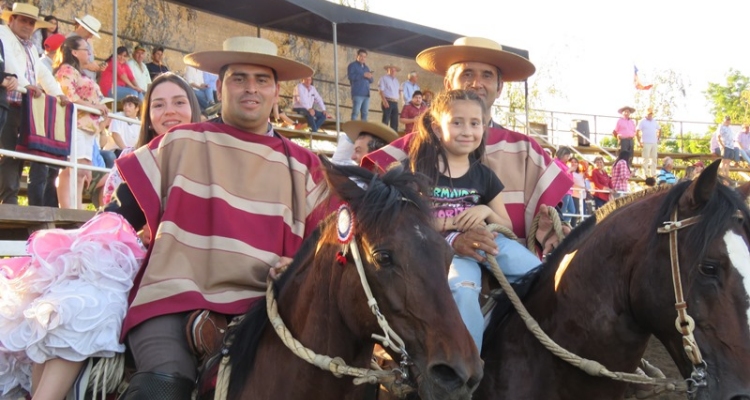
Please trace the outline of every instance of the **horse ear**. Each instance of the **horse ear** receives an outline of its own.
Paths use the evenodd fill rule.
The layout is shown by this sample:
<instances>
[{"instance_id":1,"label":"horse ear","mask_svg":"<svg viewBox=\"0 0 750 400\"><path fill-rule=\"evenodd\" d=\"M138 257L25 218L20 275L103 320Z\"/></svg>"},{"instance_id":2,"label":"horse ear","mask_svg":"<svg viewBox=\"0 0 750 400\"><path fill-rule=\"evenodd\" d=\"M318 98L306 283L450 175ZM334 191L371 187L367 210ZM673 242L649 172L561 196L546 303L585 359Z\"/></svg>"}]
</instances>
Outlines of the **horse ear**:
<instances>
[{"instance_id":1,"label":"horse ear","mask_svg":"<svg viewBox=\"0 0 750 400\"><path fill-rule=\"evenodd\" d=\"M360 194L363 190L350 176L347 172L347 169L354 168L358 168L351 166L339 166L332 163L324 156L320 155L319 158L321 162L322 168L329 190L342 200L350 202L354 196L355 193Z\"/></svg>"},{"instance_id":2,"label":"horse ear","mask_svg":"<svg viewBox=\"0 0 750 400\"><path fill-rule=\"evenodd\" d=\"M718 171L721 161L720 159L710 164L693 182L690 187L685 193L681 202L684 205L692 209L700 208L708 202L717 186L718 178Z\"/></svg>"}]
</instances>

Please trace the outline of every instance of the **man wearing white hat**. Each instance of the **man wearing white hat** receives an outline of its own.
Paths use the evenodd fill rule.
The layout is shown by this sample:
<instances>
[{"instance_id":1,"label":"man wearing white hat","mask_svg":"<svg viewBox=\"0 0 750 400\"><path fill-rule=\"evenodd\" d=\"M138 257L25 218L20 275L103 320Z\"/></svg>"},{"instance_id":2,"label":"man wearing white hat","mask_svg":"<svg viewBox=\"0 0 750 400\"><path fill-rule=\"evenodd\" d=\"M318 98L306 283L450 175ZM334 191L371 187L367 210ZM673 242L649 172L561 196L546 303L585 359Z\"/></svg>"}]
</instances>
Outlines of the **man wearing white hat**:
<instances>
[{"instance_id":1,"label":"man wearing white hat","mask_svg":"<svg viewBox=\"0 0 750 400\"><path fill-rule=\"evenodd\" d=\"M17 76L17 87L24 87L31 95L38 97L45 93L59 98L65 105L68 101L51 72L41 63L31 40L31 36L34 30L47 27L52 25L39 18L39 9L33 5L22 3L15 3L12 9L3 11L2 18L8 24L0 26L0 40L3 44L5 57L5 72ZM17 204L17 200L23 164L22 160L3 156L0 160L0 202L7 204ZM16 91L8 91L7 96L9 107L7 120L0 133L0 139L3 149L15 151L21 123L21 109L22 95Z\"/></svg>"},{"instance_id":2,"label":"man wearing white hat","mask_svg":"<svg viewBox=\"0 0 750 400\"><path fill-rule=\"evenodd\" d=\"M75 29L67 36L77 35L85 39L88 46L88 52L89 62L81 66L84 74L97 83L96 74L103 70L102 66L95 62L94 49L92 41L92 37L101 38L99 31L101 28L101 24L99 20L88 14L80 18L75 18Z\"/></svg>"},{"instance_id":3,"label":"man wearing white hat","mask_svg":"<svg viewBox=\"0 0 750 400\"><path fill-rule=\"evenodd\" d=\"M378 122L371 122L358 120L356 121L348 121L342 125L342 129L346 134L348 138L354 145L353 152L351 158L358 166L361 162L362 158L369 153L373 152L398 139L398 133L388 126Z\"/></svg>"},{"instance_id":4,"label":"man wearing white hat","mask_svg":"<svg viewBox=\"0 0 750 400\"><path fill-rule=\"evenodd\" d=\"M572 180L555 164L538 143L528 136L505 129L491 119L493 102L500 96L504 82L524 81L536 71L534 65L527 59L505 50L497 43L488 39L472 37L464 37L456 40L453 45L439 46L425 50L417 56L416 61L425 70L445 76L444 85L446 90L457 89L473 90L484 100L487 129L486 134L486 163L498 176L504 184L503 198L513 225L513 231L520 238L525 238L529 233L535 215L543 208L556 205L572 185ZM484 258L478 251L492 252L497 248L490 234L484 229L454 235L449 241L459 255L472 257L480 261ZM411 135L407 135L382 149L365 157L362 163L365 167L382 169L406 157ZM552 248L552 243L542 243L545 252Z\"/></svg>"},{"instance_id":5,"label":"man wearing white hat","mask_svg":"<svg viewBox=\"0 0 750 400\"><path fill-rule=\"evenodd\" d=\"M196 310L207 310L223 318L244 313L266 291L266 281L270 268L288 263L306 238L318 225L320 214L316 209L320 201L322 178L319 159L312 152L277 134L267 120L279 95L279 81L297 80L313 75L313 70L304 64L278 56L276 46L268 40L252 37L236 37L225 40L222 51L202 51L184 57L187 65L218 75L217 92L222 101L221 118L202 123L178 126L141 148L116 162L125 183L116 190L116 197L105 210L121 213L138 229L148 229L154 239L130 295L131 303L121 331L135 359L137 370L123 399L189 399L198 366L185 335L185 319Z\"/></svg>"}]
</instances>

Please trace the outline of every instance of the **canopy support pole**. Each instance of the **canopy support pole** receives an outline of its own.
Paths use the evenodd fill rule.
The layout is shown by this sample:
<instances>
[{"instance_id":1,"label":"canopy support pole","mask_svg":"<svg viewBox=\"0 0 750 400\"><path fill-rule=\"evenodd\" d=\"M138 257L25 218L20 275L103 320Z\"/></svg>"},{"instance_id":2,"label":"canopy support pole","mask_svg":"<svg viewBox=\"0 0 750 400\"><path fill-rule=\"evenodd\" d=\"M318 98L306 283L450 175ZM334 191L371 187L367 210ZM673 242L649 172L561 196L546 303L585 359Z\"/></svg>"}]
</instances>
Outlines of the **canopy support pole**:
<instances>
[{"instance_id":1,"label":"canopy support pole","mask_svg":"<svg viewBox=\"0 0 750 400\"><path fill-rule=\"evenodd\" d=\"M334 59L334 74L335 88L334 86L335 94L335 109L336 127L337 137L341 131L340 124L341 118L340 114L340 110L339 81L338 58L337 31L337 24L334 22L332 22L333 33Z\"/></svg>"}]
</instances>

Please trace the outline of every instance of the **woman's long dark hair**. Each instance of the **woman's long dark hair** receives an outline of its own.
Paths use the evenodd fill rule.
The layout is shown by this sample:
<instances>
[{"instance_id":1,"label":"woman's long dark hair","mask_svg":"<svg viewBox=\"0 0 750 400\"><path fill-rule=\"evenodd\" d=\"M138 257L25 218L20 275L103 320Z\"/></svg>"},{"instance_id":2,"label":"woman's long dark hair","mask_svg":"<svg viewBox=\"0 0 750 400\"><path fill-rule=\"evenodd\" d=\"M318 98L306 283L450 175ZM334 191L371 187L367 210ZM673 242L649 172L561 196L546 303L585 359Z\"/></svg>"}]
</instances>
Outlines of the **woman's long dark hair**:
<instances>
[{"instance_id":1,"label":"woman's long dark hair","mask_svg":"<svg viewBox=\"0 0 750 400\"><path fill-rule=\"evenodd\" d=\"M44 17L44 21L49 22L52 20L58 21L58 25L57 23L55 29L53 32L49 32L46 28L41 29L42 41L43 44L49 36L53 34L59 33L59 21L56 17L52 15L47 15L49 16Z\"/></svg>"},{"instance_id":2,"label":"woman's long dark hair","mask_svg":"<svg viewBox=\"0 0 750 400\"><path fill-rule=\"evenodd\" d=\"M71 52L79 48L79 40L85 46L87 45L85 39L77 35L73 35L66 38L61 46L56 53L53 65L53 74L56 74L60 67L64 64L70 65L78 71L81 72L81 66L78 59Z\"/></svg>"},{"instance_id":3,"label":"woman's long dark hair","mask_svg":"<svg viewBox=\"0 0 750 400\"><path fill-rule=\"evenodd\" d=\"M440 137L435 132L432 126L439 123L440 117L450 111L453 102L463 100L476 102L484 114L484 105L482 100L474 91L460 90L452 90L440 94L435 98L427 111L418 119L416 132L410 143L409 158L409 166L412 171L424 174L428 177L431 185L435 185L439 176L444 173L450 173L445 150ZM471 162L481 162L485 154L486 132L479 146L470 156ZM442 161L444 168L440 170L440 161Z\"/></svg>"}]
</instances>

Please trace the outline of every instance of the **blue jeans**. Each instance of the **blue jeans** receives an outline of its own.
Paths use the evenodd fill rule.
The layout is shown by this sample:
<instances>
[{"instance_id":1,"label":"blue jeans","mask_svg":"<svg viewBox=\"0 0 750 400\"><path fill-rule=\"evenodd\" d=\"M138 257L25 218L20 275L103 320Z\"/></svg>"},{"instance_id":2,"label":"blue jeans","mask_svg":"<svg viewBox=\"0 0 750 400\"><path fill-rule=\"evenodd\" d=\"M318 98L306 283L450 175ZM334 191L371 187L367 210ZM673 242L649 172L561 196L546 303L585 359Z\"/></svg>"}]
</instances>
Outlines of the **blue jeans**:
<instances>
[{"instance_id":1,"label":"blue jeans","mask_svg":"<svg viewBox=\"0 0 750 400\"><path fill-rule=\"evenodd\" d=\"M321 125L325 122L326 118L325 113L320 111L316 110L314 115L311 115L308 109L302 108L293 108L293 111L302 115L306 118L308 125L311 129L312 132L317 132Z\"/></svg>"},{"instance_id":2,"label":"blue jeans","mask_svg":"<svg viewBox=\"0 0 750 400\"><path fill-rule=\"evenodd\" d=\"M382 123L391 127L394 131L398 132L399 119L398 104L399 103L388 100L389 107L387 108L383 107L381 103L382 117Z\"/></svg>"},{"instance_id":3,"label":"blue jeans","mask_svg":"<svg viewBox=\"0 0 750 400\"><path fill-rule=\"evenodd\" d=\"M576 213L576 207L574 203L572 195L568 194L565 194L562 200L562 208L561 210L563 214L572 214ZM572 217L563 215L563 221L570 223Z\"/></svg>"},{"instance_id":4,"label":"blue jeans","mask_svg":"<svg viewBox=\"0 0 750 400\"><path fill-rule=\"evenodd\" d=\"M199 89L193 88L197 98L201 110L205 110L208 107L213 103L213 90L209 88Z\"/></svg>"},{"instance_id":5,"label":"blue jeans","mask_svg":"<svg viewBox=\"0 0 750 400\"><path fill-rule=\"evenodd\" d=\"M129 87L117 86L117 96L115 101L120 102L125 96L132 95L138 98L142 101L144 99L143 94ZM112 91L104 95L106 96L112 96Z\"/></svg>"},{"instance_id":6,"label":"blue jeans","mask_svg":"<svg viewBox=\"0 0 750 400\"><path fill-rule=\"evenodd\" d=\"M750 163L750 156L747 151L739 147L735 147L735 161L739 161L741 157L745 162Z\"/></svg>"},{"instance_id":7,"label":"blue jeans","mask_svg":"<svg viewBox=\"0 0 750 400\"><path fill-rule=\"evenodd\" d=\"M352 109L351 120L356 120L361 111L362 120L367 121L368 117L370 96L352 96L353 104Z\"/></svg>"},{"instance_id":8,"label":"blue jeans","mask_svg":"<svg viewBox=\"0 0 750 400\"><path fill-rule=\"evenodd\" d=\"M484 327L484 320L479 302L479 297L481 289L481 277L482 273L480 265L472 258L460 256L454 256L449 270L448 281L452 294L457 305L461 316L479 351L481 352ZM499 234L495 241L498 246L499 254L496 258L498 264L510 283L516 282L530 271L540 265L542 261L519 243Z\"/></svg>"}]
</instances>

